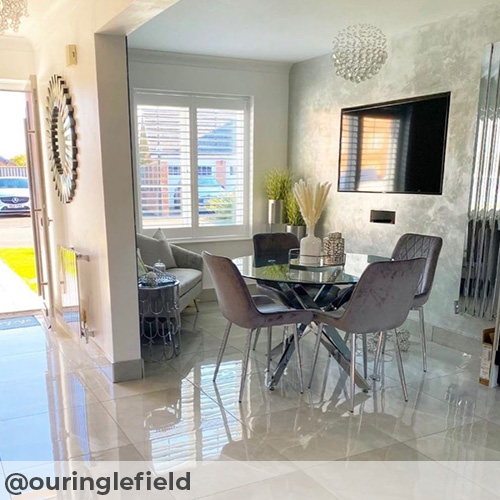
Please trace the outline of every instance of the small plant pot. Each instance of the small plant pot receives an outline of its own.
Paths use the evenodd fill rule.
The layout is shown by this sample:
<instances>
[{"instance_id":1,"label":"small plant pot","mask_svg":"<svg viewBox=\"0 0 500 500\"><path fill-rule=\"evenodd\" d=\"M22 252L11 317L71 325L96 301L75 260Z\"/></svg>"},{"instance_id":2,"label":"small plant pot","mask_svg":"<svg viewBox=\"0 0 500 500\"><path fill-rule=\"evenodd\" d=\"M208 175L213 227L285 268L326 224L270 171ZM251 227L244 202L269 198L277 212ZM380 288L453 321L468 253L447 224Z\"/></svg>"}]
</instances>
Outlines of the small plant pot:
<instances>
[{"instance_id":1,"label":"small plant pot","mask_svg":"<svg viewBox=\"0 0 500 500\"><path fill-rule=\"evenodd\" d=\"M277 224L282 224L283 222L284 203L283 200L268 200L268 224L272 225Z\"/></svg>"},{"instance_id":2,"label":"small plant pot","mask_svg":"<svg viewBox=\"0 0 500 500\"><path fill-rule=\"evenodd\" d=\"M292 225L287 225L286 230L286 232L296 235L299 241L306 235L306 226L304 225L300 226Z\"/></svg>"}]
</instances>

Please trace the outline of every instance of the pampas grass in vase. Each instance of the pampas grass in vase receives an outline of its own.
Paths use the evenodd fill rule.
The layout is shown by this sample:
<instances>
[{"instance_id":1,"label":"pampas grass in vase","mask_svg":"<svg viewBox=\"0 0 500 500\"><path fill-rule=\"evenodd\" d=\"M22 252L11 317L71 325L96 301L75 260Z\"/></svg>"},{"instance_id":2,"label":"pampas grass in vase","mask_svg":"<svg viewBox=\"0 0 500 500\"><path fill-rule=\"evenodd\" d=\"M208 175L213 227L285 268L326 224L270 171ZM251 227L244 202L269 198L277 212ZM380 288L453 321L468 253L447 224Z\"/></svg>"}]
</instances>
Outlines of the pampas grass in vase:
<instances>
[{"instance_id":1,"label":"pampas grass in vase","mask_svg":"<svg viewBox=\"0 0 500 500\"><path fill-rule=\"evenodd\" d=\"M315 227L323 211L331 186L331 182L317 183L308 182L301 180L294 185L293 191L297 200L301 213L307 227L307 236L301 240L300 249L300 260L301 264L315 265L319 264L321 253L321 239L314 235Z\"/></svg>"}]
</instances>

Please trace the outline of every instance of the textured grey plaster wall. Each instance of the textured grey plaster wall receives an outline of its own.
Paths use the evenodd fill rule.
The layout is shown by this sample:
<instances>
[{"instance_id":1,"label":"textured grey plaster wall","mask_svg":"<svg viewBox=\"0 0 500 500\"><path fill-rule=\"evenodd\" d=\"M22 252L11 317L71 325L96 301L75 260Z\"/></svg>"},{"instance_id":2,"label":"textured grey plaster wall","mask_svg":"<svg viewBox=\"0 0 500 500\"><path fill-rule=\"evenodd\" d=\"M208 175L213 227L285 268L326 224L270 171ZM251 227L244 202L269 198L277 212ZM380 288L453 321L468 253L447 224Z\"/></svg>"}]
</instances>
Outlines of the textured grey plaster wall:
<instances>
[{"instance_id":1,"label":"textured grey plaster wall","mask_svg":"<svg viewBox=\"0 0 500 500\"><path fill-rule=\"evenodd\" d=\"M334 187L320 226L323 233L333 230L343 232L347 251L389 255L398 238L407 231L443 236L444 244L432 295L426 309L426 322L478 339L487 322L454 314L454 301L458 296L471 175L482 53L485 44L500 40L500 6L494 5L394 36L389 41L389 59L379 74L369 81L357 85L336 77L329 54L296 64L292 67L290 81L289 164L298 176L331 181ZM384 194L340 193L336 191L338 168L340 113L342 108L436 93L452 91L443 196ZM370 224L369 217L371 209L396 210L396 225Z\"/></svg>"}]
</instances>

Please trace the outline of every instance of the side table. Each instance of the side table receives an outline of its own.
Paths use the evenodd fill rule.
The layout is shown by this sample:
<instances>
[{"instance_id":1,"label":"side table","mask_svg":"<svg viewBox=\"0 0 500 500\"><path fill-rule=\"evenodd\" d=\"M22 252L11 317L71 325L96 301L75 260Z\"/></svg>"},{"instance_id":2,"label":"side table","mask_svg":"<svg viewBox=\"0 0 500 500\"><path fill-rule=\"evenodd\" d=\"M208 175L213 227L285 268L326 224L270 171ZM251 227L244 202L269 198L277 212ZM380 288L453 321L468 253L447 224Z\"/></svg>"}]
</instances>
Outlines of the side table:
<instances>
[{"instance_id":1,"label":"side table","mask_svg":"<svg viewBox=\"0 0 500 500\"><path fill-rule=\"evenodd\" d=\"M153 358L153 345L162 345L162 355L160 360L168 360L180 354L180 342L181 322L179 308L179 282L174 276L162 273L158 278L156 286L151 286L147 279L140 279L138 287L139 297L140 330L142 346L149 348L150 357Z\"/></svg>"}]
</instances>

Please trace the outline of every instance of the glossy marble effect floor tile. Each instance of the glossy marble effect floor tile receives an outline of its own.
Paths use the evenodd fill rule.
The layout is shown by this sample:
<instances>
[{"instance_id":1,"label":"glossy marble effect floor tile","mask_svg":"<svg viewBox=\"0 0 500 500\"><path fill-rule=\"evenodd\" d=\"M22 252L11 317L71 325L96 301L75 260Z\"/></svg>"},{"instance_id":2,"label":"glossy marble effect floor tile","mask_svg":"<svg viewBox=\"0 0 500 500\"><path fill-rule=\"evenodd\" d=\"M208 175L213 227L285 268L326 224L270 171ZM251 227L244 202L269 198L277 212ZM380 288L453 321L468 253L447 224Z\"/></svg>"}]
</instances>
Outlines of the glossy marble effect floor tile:
<instances>
[{"instance_id":1,"label":"glossy marble effect floor tile","mask_svg":"<svg viewBox=\"0 0 500 500\"><path fill-rule=\"evenodd\" d=\"M303 472L299 471L273 478L217 493L205 497L215 500L232 500L236 498L240 500L250 500L257 499L267 500L278 499L297 500L307 498L313 498L316 500L336 500L337 498ZM180 494L176 498L182 498Z\"/></svg>"},{"instance_id":2,"label":"glossy marble effect floor tile","mask_svg":"<svg viewBox=\"0 0 500 500\"><path fill-rule=\"evenodd\" d=\"M112 449L98 452L89 453L70 459L74 462L114 462L142 462L144 459L135 446L131 444Z\"/></svg>"},{"instance_id":3,"label":"glossy marble effect floor tile","mask_svg":"<svg viewBox=\"0 0 500 500\"><path fill-rule=\"evenodd\" d=\"M0 475L0 500L11 500L10 494L7 491L5 487L5 478L1 473Z\"/></svg>"},{"instance_id":4,"label":"glossy marble effect floor tile","mask_svg":"<svg viewBox=\"0 0 500 500\"><path fill-rule=\"evenodd\" d=\"M238 427L234 425L225 427L225 432L217 432L203 439L198 430L171 437L157 439L133 444L139 451L144 460L152 463L156 472L166 472L173 462L217 461L268 462L287 462L286 458L259 438L254 437L246 427ZM297 468L292 464L286 465L279 463L268 467L273 470L288 467L287 471Z\"/></svg>"},{"instance_id":5,"label":"glossy marble effect floor tile","mask_svg":"<svg viewBox=\"0 0 500 500\"><path fill-rule=\"evenodd\" d=\"M190 433L196 431L201 437L203 447L203 438L219 434L223 435L235 433L239 435L243 431L241 423L230 415L206 394L185 379L179 387L105 402L103 404L113 418L131 441L135 443L162 438L168 438L181 435L181 440Z\"/></svg>"},{"instance_id":6,"label":"glossy marble effect floor tile","mask_svg":"<svg viewBox=\"0 0 500 500\"><path fill-rule=\"evenodd\" d=\"M0 460L19 460L49 462L68 458L88 462L111 460L148 462L156 473L165 472L173 461L228 461L249 464L254 461L274 462L281 475L296 470L303 461L349 460L353 461L500 460L500 391L483 388L477 384L477 358L429 342L429 373L423 374L420 345L413 341L404 359L409 388L410 402L404 402L392 349L388 347L382 367L382 380L368 393L357 390L354 416L349 411L349 378L322 347L311 389L300 395L295 354L291 359L275 391L269 391L266 371L267 339L264 330L251 357L243 404L237 403L247 332L234 326L216 383L212 379L226 322L214 304L204 304L198 316L191 307L183 316L182 351L180 357L167 361L146 361L146 379L113 385L99 367L103 362L100 352L63 335L30 328L0 333L0 348L3 340L5 351L0 350L0 393L7 405L0 406ZM281 483L265 475L266 471L243 468L237 474L230 493L213 488L213 497L256 495L272 498ZM301 341L305 384L309 380L315 336L310 333ZM306 484L316 485L319 498L342 498L342 490L331 490L319 477L306 476ZM473 480L478 471L458 468L450 471ZM282 329L274 329L273 346L281 341ZM289 499L301 489L290 480ZM373 353L369 354L369 374L373 371ZM258 488L248 482L248 478L258 482ZM362 368L358 350L358 369Z\"/></svg>"},{"instance_id":7,"label":"glossy marble effect floor tile","mask_svg":"<svg viewBox=\"0 0 500 500\"><path fill-rule=\"evenodd\" d=\"M406 444L436 461L483 461L500 460L500 426L494 423L483 420L466 425L450 429L414 440L407 441Z\"/></svg>"},{"instance_id":8,"label":"glossy marble effect floor tile","mask_svg":"<svg viewBox=\"0 0 500 500\"><path fill-rule=\"evenodd\" d=\"M251 418L245 422L253 433L275 449L289 460L296 461L335 460L395 444L397 440L381 431L358 416L343 416L335 412L330 412L308 406L299 407Z\"/></svg>"},{"instance_id":9,"label":"glossy marble effect floor tile","mask_svg":"<svg viewBox=\"0 0 500 500\"><path fill-rule=\"evenodd\" d=\"M473 373L466 371L458 374L431 379L414 386L420 391L445 401L460 408L466 409L471 412L480 417L500 424L500 391L480 385L477 379L477 372Z\"/></svg>"},{"instance_id":10,"label":"glossy marble effect floor tile","mask_svg":"<svg viewBox=\"0 0 500 500\"><path fill-rule=\"evenodd\" d=\"M29 461L48 462L67 459L91 453L99 452L130 444L130 441L105 409L99 404L90 404L84 406L8 420L0 423L0 455L5 467L14 461Z\"/></svg>"},{"instance_id":11,"label":"glossy marble effect floor tile","mask_svg":"<svg viewBox=\"0 0 500 500\"><path fill-rule=\"evenodd\" d=\"M17 418L69 408L84 407L98 402L97 398L86 385L82 376L77 373L64 373L60 375L51 375L47 373L35 375L25 380L12 381L0 380L0 392L2 404L0 406L0 421Z\"/></svg>"},{"instance_id":12,"label":"glossy marble effect floor tile","mask_svg":"<svg viewBox=\"0 0 500 500\"><path fill-rule=\"evenodd\" d=\"M77 372L82 381L95 397L101 402L126 397L178 387L181 383L183 378L177 371L165 365L160 371L149 374L146 378L118 383L113 383L101 369L88 369Z\"/></svg>"},{"instance_id":13,"label":"glossy marble effect floor tile","mask_svg":"<svg viewBox=\"0 0 500 500\"><path fill-rule=\"evenodd\" d=\"M469 409L457 407L423 393L410 389L408 390L409 401L405 402L401 388L389 388L373 393L371 397L355 405L354 414L362 417L364 423L368 423L380 430L400 441L405 441L471 423L479 419ZM334 409L347 416L351 412L346 408L347 404L340 404ZM360 397L365 395L357 393Z\"/></svg>"},{"instance_id":14,"label":"glossy marble effect floor tile","mask_svg":"<svg viewBox=\"0 0 500 500\"><path fill-rule=\"evenodd\" d=\"M430 461L414 462L369 462L350 461L343 462L343 466L339 467L339 463L329 463L316 466L305 470L306 474L339 499L346 500L365 498L381 499L394 498L437 500L468 500L472 498L486 500L498 500L499 497L451 470L445 467ZM396 498L395 492L400 493Z\"/></svg>"},{"instance_id":15,"label":"glossy marble effect floor tile","mask_svg":"<svg viewBox=\"0 0 500 500\"><path fill-rule=\"evenodd\" d=\"M20 355L43 351L51 350L54 348L49 336L40 325L32 327L19 328L8 330L0 330L0 356L3 357Z\"/></svg>"},{"instance_id":16,"label":"glossy marble effect floor tile","mask_svg":"<svg viewBox=\"0 0 500 500\"><path fill-rule=\"evenodd\" d=\"M341 460L350 461L425 461L432 460L419 452L403 443L396 443L398 444L391 445L385 448L382 448L348 457Z\"/></svg>"}]
</instances>

